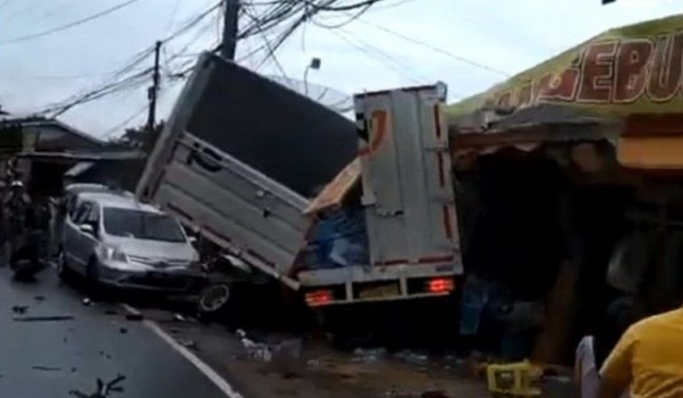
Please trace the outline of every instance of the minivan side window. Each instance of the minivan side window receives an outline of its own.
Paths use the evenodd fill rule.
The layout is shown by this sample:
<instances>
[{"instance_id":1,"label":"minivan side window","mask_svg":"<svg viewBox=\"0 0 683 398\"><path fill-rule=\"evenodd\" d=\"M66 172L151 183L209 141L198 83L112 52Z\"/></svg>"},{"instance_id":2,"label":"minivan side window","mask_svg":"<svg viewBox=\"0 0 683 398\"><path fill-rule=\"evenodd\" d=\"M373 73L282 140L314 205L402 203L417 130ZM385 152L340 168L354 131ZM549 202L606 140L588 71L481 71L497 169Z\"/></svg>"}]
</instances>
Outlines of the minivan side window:
<instances>
[{"instance_id":1,"label":"minivan side window","mask_svg":"<svg viewBox=\"0 0 683 398\"><path fill-rule=\"evenodd\" d=\"M88 202L83 202L77 207L73 221L76 225L79 225L83 223L88 215L89 215L90 209L92 208L92 204Z\"/></svg>"},{"instance_id":2,"label":"minivan side window","mask_svg":"<svg viewBox=\"0 0 683 398\"><path fill-rule=\"evenodd\" d=\"M84 222L85 223L92 225L95 230L99 224L99 218L100 220L99 212L99 208L95 205L91 205L89 211L86 216Z\"/></svg>"},{"instance_id":3,"label":"minivan side window","mask_svg":"<svg viewBox=\"0 0 683 398\"><path fill-rule=\"evenodd\" d=\"M76 215L76 212L78 208L76 205L77 205L77 196L72 194L71 193L67 199L67 205L66 203L68 217L72 220L74 220Z\"/></svg>"}]
</instances>

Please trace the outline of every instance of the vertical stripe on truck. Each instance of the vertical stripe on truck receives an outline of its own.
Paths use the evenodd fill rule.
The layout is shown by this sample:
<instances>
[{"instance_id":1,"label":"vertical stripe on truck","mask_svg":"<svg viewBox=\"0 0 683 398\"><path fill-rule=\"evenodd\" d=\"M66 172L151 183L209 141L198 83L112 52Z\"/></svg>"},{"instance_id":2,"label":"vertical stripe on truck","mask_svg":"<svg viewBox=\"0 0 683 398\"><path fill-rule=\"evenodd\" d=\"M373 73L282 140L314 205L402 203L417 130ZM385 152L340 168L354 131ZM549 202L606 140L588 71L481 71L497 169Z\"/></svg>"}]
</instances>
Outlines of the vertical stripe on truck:
<instances>
[{"instance_id":1,"label":"vertical stripe on truck","mask_svg":"<svg viewBox=\"0 0 683 398\"><path fill-rule=\"evenodd\" d=\"M233 242L230 238L220 233L213 228L208 225L205 224L200 227L203 229L223 240L229 243Z\"/></svg>"},{"instance_id":2,"label":"vertical stripe on truck","mask_svg":"<svg viewBox=\"0 0 683 398\"><path fill-rule=\"evenodd\" d=\"M178 214L186 219L190 222L193 222L193 217L178 207L171 203L167 203L167 208Z\"/></svg>"},{"instance_id":3,"label":"vertical stripe on truck","mask_svg":"<svg viewBox=\"0 0 683 398\"><path fill-rule=\"evenodd\" d=\"M439 108L438 104L433 106L434 130L437 141L437 145L441 145L441 141L442 133L441 126L439 114ZM440 186L443 187L445 186L445 177L444 162L443 155L438 148L436 153L437 159L437 163L439 182Z\"/></svg>"},{"instance_id":4,"label":"vertical stripe on truck","mask_svg":"<svg viewBox=\"0 0 683 398\"><path fill-rule=\"evenodd\" d=\"M437 139L441 140L442 133L440 120L439 113L439 106L438 104L433 106L433 114L435 125L435 132Z\"/></svg>"},{"instance_id":5,"label":"vertical stripe on truck","mask_svg":"<svg viewBox=\"0 0 683 398\"><path fill-rule=\"evenodd\" d=\"M371 154L378 150L384 140L387 133L387 128L388 112L385 110L377 110L372 112L370 118L367 122L366 128L372 132L368 145L359 149L359 156L363 156Z\"/></svg>"},{"instance_id":6,"label":"vertical stripe on truck","mask_svg":"<svg viewBox=\"0 0 683 398\"><path fill-rule=\"evenodd\" d=\"M447 205L443 205L443 222L446 235L449 240L452 240L453 236L453 231L451 223L451 219L449 206L446 204Z\"/></svg>"}]
</instances>

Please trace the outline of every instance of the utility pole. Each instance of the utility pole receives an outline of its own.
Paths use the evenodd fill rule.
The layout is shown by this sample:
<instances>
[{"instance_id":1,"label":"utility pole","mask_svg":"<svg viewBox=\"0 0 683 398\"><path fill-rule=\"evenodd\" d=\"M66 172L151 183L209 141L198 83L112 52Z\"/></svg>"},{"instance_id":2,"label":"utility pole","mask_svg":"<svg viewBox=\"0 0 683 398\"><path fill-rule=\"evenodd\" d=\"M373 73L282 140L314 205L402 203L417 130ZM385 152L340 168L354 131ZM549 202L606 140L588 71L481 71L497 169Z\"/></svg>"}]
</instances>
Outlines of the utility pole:
<instances>
[{"instance_id":1,"label":"utility pole","mask_svg":"<svg viewBox=\"0 0 683 398\"><path fill-rule=\"evenodd\" d=\"M225 59L234 60L235 56L238 30L239 4L239 0L224 0L225 4L224 23L222 42L221 50L221 54Z\"/></svg>"},{"instance_id":2,"label":"utility pole","mask_svg":"<svg viewBox=\"0 0 683 398\"><path fill-rule=\"evenodd\" d=\"M156 113L157 97L159 89L160 79L160 51L162 42L157 40L155 48L155 57L153 75L153 85L148 89L149 108L148 121L147 126L149 133L153 132L156 124Z\"/></svg>"}]
</instances>

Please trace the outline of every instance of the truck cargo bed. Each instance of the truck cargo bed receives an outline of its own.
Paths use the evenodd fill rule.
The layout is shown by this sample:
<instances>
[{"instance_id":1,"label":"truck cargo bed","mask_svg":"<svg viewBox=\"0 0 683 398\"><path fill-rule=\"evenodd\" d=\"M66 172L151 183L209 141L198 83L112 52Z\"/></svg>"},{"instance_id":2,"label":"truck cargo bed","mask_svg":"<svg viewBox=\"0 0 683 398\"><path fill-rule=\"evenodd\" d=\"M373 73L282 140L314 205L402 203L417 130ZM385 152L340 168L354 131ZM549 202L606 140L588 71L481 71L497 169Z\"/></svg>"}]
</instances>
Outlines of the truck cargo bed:
<instances>
[{"instance_id":1,"label":"truck cargo bed","mask_svg":"<svg viewBox=\"0 0 683 398\"><path fill-rule=\"evenodd\" d=\"M238 255L267 273L277 277L286 277L289 268L302 246L310 222L301 214L308 204L308 200L232 157L191 135L185 134L176 143L170 159L153 195L154 202L176 215L185 224L195 228L221 246L231 249L232 254Z\"/></svg>"}]
</instances>

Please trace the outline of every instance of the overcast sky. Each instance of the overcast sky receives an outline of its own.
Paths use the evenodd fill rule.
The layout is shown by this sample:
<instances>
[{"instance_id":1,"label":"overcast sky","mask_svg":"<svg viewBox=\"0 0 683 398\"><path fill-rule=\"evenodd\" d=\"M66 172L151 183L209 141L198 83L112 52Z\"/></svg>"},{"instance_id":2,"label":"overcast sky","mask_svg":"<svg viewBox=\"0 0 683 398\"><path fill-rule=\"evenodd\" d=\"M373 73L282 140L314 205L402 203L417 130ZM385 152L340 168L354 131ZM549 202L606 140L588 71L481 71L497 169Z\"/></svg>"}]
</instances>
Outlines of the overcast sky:
<instances>
[{"instance_id":1,"label":"overcast sky","mask_svg":"<svg viewBox=\"0 0 683 398\"><path fill-rule=\"evenodd\" d=\"M322 59L321 69L309 72L308 80L350 94L361 91L443 81L448 84L451 102L477 93L510 76L610 28L683 12L683 2L678 0L618 0L616 4L602 6L598 0L384 0L356 21L336 30L325 29L310 24L296 33L276 55L287 77L301 79L312 56ZM0 104L12 113L23 114L32 112L100 83L135 54L177 29L189 19L214 4L216 0L143 0L86 24L36 39L10 43L5 42L65 24L119 4L122 0L0 0ZM140 125L145 119L146 92L143 86L69 111L59 118L86 132L100 137L116 135L124 125ZM165 46L165 60L192 42L189 54L211 47L217 43L220 24L219 15L215 14ZM263 43L263 37L257 37L238 43L238 58L244 66L256 68L264 54L244 58ZM164 76L159 118L165 118L183 81L169 79ZM283 73L272 61L257 69L261 73L279 76ZM347 17L328 15L319 17L318 22L329 24L343 22ZM168 68L175 72L180 63L190 61L191 56L174 59ZM414 38L410 42L400 36Z\"/></svg>"}]
</instances>

